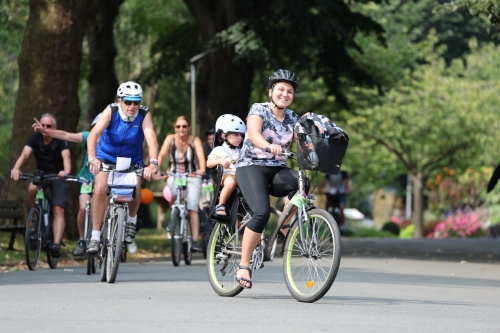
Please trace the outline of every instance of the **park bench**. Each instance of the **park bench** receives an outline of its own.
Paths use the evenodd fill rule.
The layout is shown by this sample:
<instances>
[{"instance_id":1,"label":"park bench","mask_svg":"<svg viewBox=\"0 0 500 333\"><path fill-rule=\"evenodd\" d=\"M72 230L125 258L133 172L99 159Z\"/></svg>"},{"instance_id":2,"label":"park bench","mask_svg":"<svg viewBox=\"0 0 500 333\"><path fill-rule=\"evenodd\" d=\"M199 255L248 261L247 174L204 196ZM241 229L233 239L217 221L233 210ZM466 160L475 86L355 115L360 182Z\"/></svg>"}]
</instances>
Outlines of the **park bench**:
<instances>
[{"instance_id":1,"label":"park bench","mask_svg":"<svg viewBox=\"0 0 500 333\"><path fill-rule=\"evenodd\" d=\"M25 224L24 224L26 216L25 212L20 201L16 200L0 200L0 232L11 232L11 235L9 243L8 250L14 250L14 244L16 232L25 230ZM19 220L21 220L23 224L19 224Z\"/></svg>"}]
</instances>

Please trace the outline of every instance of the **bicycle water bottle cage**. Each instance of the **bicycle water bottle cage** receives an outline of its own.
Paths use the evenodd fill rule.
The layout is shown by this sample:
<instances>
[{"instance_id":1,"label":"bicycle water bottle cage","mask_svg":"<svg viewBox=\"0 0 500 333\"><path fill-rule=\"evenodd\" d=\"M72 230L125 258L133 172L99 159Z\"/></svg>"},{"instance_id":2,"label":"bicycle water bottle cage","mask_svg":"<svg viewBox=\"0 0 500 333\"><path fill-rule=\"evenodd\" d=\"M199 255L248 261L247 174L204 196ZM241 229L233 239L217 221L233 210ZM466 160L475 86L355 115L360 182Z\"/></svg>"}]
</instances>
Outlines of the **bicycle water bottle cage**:
<instances>
[{"instance_id":1,"label":"bicycle water bottle cage","mask_svg":"<svg viewBox=\"0 0 500 333\"><path fill-rule=\"evenodd\" d=\"M137 176L135 172L121 173L123 172L110 171L108 175L108 185L110 189L110 196L114 202L128 202L132 201L135 197L137 182Z\"/></svg>"}]
</instances>

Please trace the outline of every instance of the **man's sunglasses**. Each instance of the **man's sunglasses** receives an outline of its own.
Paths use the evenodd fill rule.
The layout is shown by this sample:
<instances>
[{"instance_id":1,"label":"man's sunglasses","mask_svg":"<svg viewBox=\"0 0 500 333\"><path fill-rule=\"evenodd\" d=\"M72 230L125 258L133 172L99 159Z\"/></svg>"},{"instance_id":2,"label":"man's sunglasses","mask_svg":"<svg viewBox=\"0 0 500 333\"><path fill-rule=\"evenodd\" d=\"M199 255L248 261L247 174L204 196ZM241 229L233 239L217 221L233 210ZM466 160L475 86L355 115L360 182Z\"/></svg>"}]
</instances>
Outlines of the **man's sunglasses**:
<instances>
[{"instance_id":1,"label":"man's sunglasses","mask_svg":"<svg viewBox=\"0 0 500 333\"><path fill-rule=\"evenodd\" d=\"M48 128L52 128L52 125L50 124L41 124L43 127Z\"/></svg>"},{"instance_id":2,"label":"man's sunglasses","mask_svg":"<svg viewBox=\"0 0 500 333\"><path fill-rule=\"evenodd\" d=\"M178 129L181 128L186 128L189 126L187 125L177 125L174 127Z\"/></svg>"},{"instance_id":3,"label":"man's sunglasses","mask_svg":"<svg viewBox=\"0 0 500 333\"><path fill-rule=\"evenodd\" d=\"M138 106L136 105L140 105L141 101L133 101L125 100L123 101L125 105L129 106L132 105L132 104Z\"/></svg>"}]
</instances>

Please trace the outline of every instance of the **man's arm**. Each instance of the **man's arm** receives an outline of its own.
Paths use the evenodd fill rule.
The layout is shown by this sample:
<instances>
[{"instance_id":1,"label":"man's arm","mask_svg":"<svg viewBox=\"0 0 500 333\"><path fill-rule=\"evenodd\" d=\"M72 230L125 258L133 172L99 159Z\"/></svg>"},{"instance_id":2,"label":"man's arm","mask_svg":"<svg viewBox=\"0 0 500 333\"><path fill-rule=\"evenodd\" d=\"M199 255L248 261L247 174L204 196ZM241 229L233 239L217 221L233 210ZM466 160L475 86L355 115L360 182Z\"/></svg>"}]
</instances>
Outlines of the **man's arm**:
<instances>
[{"instance_id":1,"label":"man's arm","mask_svg":"<svg viewBox=\"0 0 500 333\"><path fill-rule=\"evenodd\" d=\"M96 156L96 148L98 140L101 136L103 132L108 126L111 120L111 116L112 112L110 107L106 107L106 109L102 113L101 117L97 123L93 128L89 134L87 141L87 149L89 168L90 172L95 175L100 172L100 162Z\"/></svg>"},{"instance_id":2,"label":"man's arm","mask_svg":"<svg viewBox=\"0 0 500 333\"><path fill-rule=\"evenodd\" d=\"M15 180L16 181L18 180L21 173L20 170L21 167L27 158L28 158L32 151L32 148L28 146L24 146L24 147L12 170L11 171L11 178Z\"/></svg>"},{"instance_id":3,"label":"man's arm","mask_svg":"<svg viewBox=\"0 0 500 333\"><path fill-rule=\"evenodd\" d=\"M61 153L63 160L64 170L61 170L58 175L60 177L64 177L64 176L69 174L71 170L71 160L70 151L69 149L65 149L61 151Z\"/></svg>"},{"instance_id":4,"label":"man's arm","mask_svg":"<svg viewBox=\"0 0 500 333\"><path fill-rule=\"evenodd\" d=\"M82 133L71 133L61 130L55 130L49 129L44 128L40 122L35 118L34 119L35 123L32 126L34 130L40 133L45 134L51 137L62 140L67 141L81 143L82 141Z\"/></svg>"},{"instance_id":5,"label":"man's arm","mask_svg":"<svg viewBox=\"0 0 500 333\"><path fill-rule=\"evenodd\" d=\"M111 108L107 107L103 112L102 117L90 132L87 141L87 151L89 160L96 159L96 148L98 140L104 131L108 126L111 120Z\"/></svg>"},{"instance_id":6,"label":"man's arm","mask_svg":"<svg viewBox=\"0 0 500 333\"><path fill-rule=\"evenodd\" d=\"M151 115L148 111L143 121L142 126L145 138L148 145L149 150L149 154L150 160L154 159L158 161L158 144L155 131L154 130ZM156 164L150 163L148 167L144 169L143 175L144 179L149 180L152 178L157 178L160 176L159 169L159 162Z\"/></svg>"},{"instance_id":7,"label":"man's arm","mask_svg":"<svg viewBox=\"0 0 500 333\"><path fill-rule=\"evenodd\" d=\"M154 130L151 115L148 111L143 121L142 126L146 141L148 145L150 159L158 159L158 144L156 134Z\"/></svg>"}]
</instances>

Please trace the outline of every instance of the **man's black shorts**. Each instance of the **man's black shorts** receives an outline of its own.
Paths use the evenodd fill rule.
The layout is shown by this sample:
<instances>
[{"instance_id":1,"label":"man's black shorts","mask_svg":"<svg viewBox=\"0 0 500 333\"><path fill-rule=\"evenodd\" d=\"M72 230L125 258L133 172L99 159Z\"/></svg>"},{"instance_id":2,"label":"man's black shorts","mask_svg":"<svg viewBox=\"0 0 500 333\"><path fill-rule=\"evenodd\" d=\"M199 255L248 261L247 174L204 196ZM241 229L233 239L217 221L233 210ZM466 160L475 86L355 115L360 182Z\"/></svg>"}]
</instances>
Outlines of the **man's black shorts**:
<instances>
[{"instance_id":1,"label":"man's black shorts","mask_svg":"<svg viewBox=\"0 0 500 333\"><path fill-rule=\"evenodd\" d=\"M69 184L67 181L61 180L54 180L52 181L51 182L51 204L65 208L68 202L69 198Z\"/></svg>"}]
</instances>

